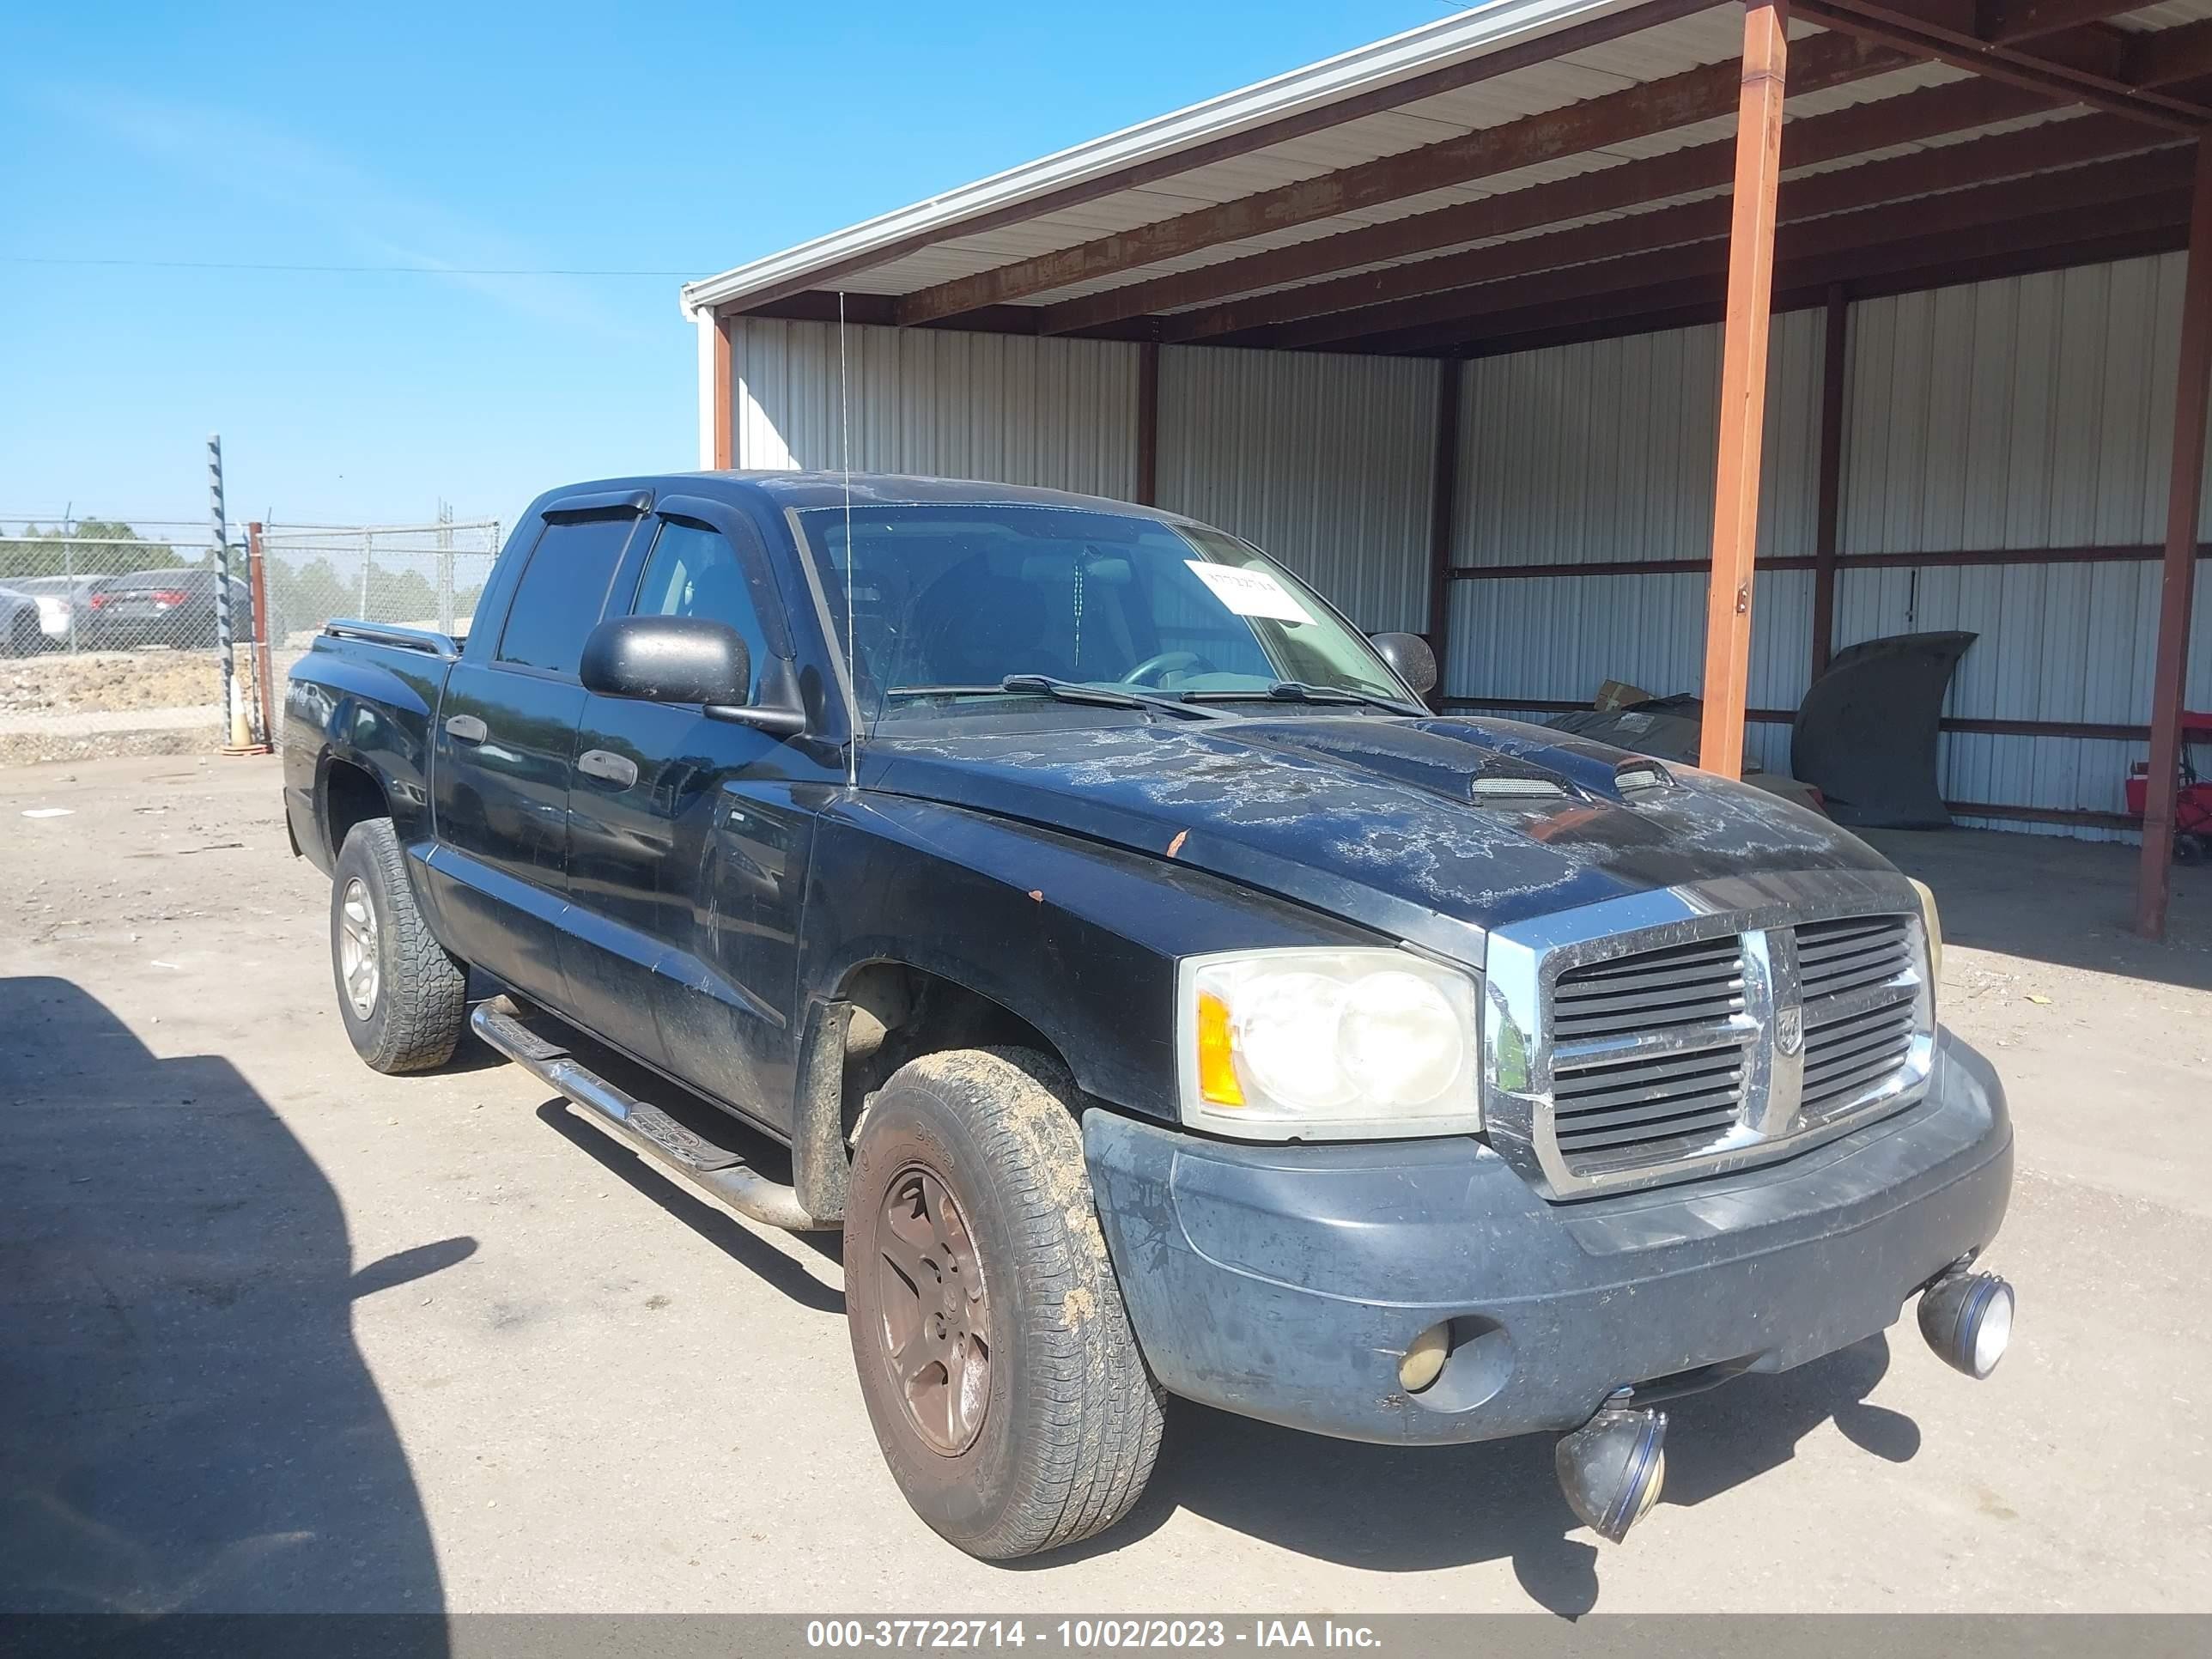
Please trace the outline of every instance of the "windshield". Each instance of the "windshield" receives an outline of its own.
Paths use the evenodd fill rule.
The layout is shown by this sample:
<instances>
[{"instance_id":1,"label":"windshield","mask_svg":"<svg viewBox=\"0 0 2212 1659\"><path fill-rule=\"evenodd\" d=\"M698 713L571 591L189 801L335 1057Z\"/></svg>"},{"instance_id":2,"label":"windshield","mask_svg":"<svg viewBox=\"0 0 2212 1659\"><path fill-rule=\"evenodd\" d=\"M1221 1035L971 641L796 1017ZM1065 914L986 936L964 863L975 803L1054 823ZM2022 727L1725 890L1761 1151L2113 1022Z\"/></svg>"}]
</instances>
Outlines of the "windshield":
<instances>
[{"instance_id":1,"label":"windshield","mask_svg":"<svg viewBox=\"0 0 2212 1659\"><path fill-rule=\"evenodd\" d=\"M850 599L856 693L866 723L934 710L961 696L1007 696L1001 684L1012 675L1206 702L1260 699L1303 691L1405 702L1408 695L1364 638L1293 575L1242 541L1205 528L1076 508L990 505L855 507L849 522L842 507L799 514L820 570L834 627L842 641Z\"/></svg>"}]
</instances>

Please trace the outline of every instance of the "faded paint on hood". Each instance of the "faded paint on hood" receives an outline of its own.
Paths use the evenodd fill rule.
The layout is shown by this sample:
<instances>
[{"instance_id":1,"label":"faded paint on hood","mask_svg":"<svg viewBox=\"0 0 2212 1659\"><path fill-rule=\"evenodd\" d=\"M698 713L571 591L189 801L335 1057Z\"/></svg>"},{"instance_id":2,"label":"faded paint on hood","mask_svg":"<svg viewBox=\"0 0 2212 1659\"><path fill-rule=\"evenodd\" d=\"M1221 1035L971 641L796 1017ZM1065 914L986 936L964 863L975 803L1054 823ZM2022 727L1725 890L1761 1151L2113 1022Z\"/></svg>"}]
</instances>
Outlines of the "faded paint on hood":
<instances>
[{"instance_id":1,"label":"faded paint on hood","mask_svg":"<svg viewBox=\"0 0 2212 1659\"><path fill-rule=\"evenodd\" d=\"M1484 720L1304 716L920 738L878 737L867 787L1018 819L1180 861L1474 961L1482 933L1531 917L1682 883L1817 870L1890 868L1875 850L1826 819L1750 787L1675 764L1675 787L1620 791L1613 773L1628 752L1517 722ZM1508 775L1562 792L1518 798L1474 797L1474 781Z\"/></svg>"}]
</instances>

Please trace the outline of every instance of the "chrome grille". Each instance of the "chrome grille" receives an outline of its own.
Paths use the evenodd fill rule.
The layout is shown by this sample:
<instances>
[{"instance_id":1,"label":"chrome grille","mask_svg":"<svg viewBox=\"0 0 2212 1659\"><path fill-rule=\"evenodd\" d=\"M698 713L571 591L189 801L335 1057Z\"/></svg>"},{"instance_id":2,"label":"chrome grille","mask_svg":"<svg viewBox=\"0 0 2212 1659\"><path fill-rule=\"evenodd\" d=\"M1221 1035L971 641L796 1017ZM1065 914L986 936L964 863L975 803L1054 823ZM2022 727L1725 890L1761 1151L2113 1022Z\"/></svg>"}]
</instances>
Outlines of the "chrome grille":
<instances>
[{"instance_id":1,"label":"chrome grille","mask_svg":"<svg viewBox=\"0 0 2212 1659\"><path fill-rule=\"evenodd\" d=\"M1785 878L1807 889L1795 902L1785 890L1725 887L1733 906L1691 888L1613 902L1492 935L1486 957L1492 1024L1486 1029L1486 1100L1497 1144L1559 1195L1651 1183L1768 1159L1918 1097L1934 1065L1934 1012L1917 905L1894 876L1851 873Z\"/></svg>"},{"instance_id":2,"label":"chrome grille","mask_svg":"<svg viewBox=\"0 0 2212 1659\"><path fill-rule=\"evenodd\" d=\"M1729 935L1571 969L1561 975L1554 994L1553 1038L1562 1042L1724 1019L1743 1008L1742 955L1740 938Z\"/></svg>"},{"instance_id":3,"label":"chrome grille","mask_svg":"<svg viewBox=\"0 0 2212 1659\"><path fill-rule=\"evenodd\" d=\"M1660 1158L1678 1143L1701 1143L1735 1125L1744 1100L1745 1057L1741 1043L1691 1052L1668 1060L1631 1060L1555 1071L1553 1139L1571 1164L1589 1162L1593 1154L1618 1154L1626 1148Z\"/></svg>"},{"instance_id":4,"label":"chrome grille","mask_svg":"<svg viewBox=\"0 0 2212 1659\"><path fill-rule=\"evenodd\" d=\"M1554 1142L1571 1168L1586 1169L1674 1156L1732 1128L1741 1112L1746 1077L1744 1034L1682 1050L1624 1051L1624 1042L1640 1042L1657 1035L1732 1023L1745 1011L1744 961L1741 937L1729 934L1628 957L1600 961L1561 973L1553 992Z\"/></svg>"},{"instance_id":5,"label":"chrome grille","mask_svg":"<svg viewBox=\"0 0 2212 1659\"><path fill-rule=\"evenodd\" d=\"M1824 997L1866 988L1894 978L1911 968L1911 950L1906 917L1887 915L1844 918L1802 925L1795 930L1802 997L1808 1004Z\"/></svg>"},{"instance_id":6,"label":"chrome grille","mask_svg":"<svg viewBox=\"0 0 2212 1659\"><path fill-rule=\"evenodd\" d=\"M1846 918L1802 925L1795 930L1806 1026L1800 1113L1808 1122L1819 1123L1851 1109L1869 1091L1884 1087L1909 1061L1916 1031L1919 991L1912 930L1906 917L1888 915Z\"/></svg>"}]
</instances>

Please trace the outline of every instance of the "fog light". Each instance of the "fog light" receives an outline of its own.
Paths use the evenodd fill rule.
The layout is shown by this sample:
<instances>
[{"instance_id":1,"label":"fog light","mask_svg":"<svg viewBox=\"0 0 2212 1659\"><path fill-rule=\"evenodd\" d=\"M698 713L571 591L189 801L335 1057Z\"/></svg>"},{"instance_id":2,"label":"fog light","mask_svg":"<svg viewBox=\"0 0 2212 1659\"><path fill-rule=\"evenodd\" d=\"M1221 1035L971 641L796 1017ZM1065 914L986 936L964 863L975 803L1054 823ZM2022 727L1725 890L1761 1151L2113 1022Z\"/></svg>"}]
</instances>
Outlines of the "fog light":
<instances>
[{"instance_id":1,"label":"fog light","mask_svg":"<svg viewBox=\"0 0 2212 1659\"><path fill-rule=\"evenodd\" d=\"M2008 1345L2015 1303L2014 1289L2001 1277L1988 1273L1949 1273L1938 1279L1922 1293L1917 1317L1923 1336L1934 1351L1954 1368L1978 1380L1990 1375Z\"/></svg>"},{"instance_id":2,"label":"fog light","mask_svg":"<svg viewBox=\"0 0 2212 1659\"><path fill-rule=\"evenodd\" d=\"M1619 1543L1653 1505L1663 1484L1665 1413L1629 1405L1625 1393L1600 1410L1585 1425L1559 1439L1554 1462L1561 1489L1577 1516L1608 1540Z\"/></svg>"},{"instance_id":3,"label":"fog light","mask_svg":"<svg viewBox=\"0 0 2212 1659\"><path fill-rule=\"evenodd\" d=\"M1398 1370L1401 1385L1409 1394L1418 1394L1431 1387L1440 1375L1449 1351L1449 1328L1448 1322L1434 1325L1421 1332L1402 1357Z\"/></svg>"}]
</instances>

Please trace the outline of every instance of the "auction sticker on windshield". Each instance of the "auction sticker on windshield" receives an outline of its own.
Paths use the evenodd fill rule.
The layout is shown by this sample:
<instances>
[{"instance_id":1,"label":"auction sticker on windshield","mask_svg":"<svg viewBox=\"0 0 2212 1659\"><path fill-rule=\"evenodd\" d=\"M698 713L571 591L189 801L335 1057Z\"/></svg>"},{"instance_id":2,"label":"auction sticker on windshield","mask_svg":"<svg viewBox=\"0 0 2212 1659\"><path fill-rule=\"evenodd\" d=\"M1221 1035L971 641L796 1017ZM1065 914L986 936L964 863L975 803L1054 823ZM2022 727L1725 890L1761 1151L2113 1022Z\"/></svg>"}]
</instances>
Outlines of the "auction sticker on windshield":
<instances>
[{"instance_id":1,"label":"auction sticker on windshield","mask_svg":"<svg viewBox=\"0 0 2212 1659\"><path fill-rule=\"evenodd\" d=\"M1241 617L1262 618L1311 625L1316 620L1270 572L1191 559L1187 565L1231 611Z\"/></svg>"}]
</instances>

